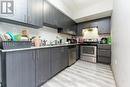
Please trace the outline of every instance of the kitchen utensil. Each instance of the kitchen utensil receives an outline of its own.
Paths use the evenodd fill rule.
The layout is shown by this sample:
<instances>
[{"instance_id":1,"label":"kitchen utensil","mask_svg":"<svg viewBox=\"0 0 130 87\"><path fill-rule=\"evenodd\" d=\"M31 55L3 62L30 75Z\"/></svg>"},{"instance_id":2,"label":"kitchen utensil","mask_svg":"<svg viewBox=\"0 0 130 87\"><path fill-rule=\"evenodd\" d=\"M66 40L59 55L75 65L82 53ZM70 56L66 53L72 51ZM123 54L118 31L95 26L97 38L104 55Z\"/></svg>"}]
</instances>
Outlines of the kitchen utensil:
<instances>
[{"instance_id":1,"label":"kitchen utensil","mask_svg":"<svg viewBox=\"0 0 130 87\"><path fill-rule=\"evenodd\" d=\"M10 35L10 36L12 40L12 41L16 41L16 39L14 35L12 35L14 34L10 32L6 32L6 34Z\"/></svg>"}]
</instances>

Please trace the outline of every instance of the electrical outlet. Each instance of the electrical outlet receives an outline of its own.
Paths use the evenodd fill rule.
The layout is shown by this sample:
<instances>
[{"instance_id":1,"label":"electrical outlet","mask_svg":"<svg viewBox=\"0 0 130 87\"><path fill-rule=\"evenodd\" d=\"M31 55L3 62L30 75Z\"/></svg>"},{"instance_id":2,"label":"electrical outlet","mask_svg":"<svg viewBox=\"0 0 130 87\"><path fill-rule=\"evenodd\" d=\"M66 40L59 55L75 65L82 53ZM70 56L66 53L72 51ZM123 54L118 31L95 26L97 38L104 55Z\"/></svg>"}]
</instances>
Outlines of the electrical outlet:
<instances>
[{"instance_id":1,"label":"electrical outlet","mask_svg":"<svg viewBox=\"0 0 130 87\"><path fill-rule=\"evenodd\" d=\"M115 64L117 65L117 60L115 60Z\"/></svg>"}]
</instances>

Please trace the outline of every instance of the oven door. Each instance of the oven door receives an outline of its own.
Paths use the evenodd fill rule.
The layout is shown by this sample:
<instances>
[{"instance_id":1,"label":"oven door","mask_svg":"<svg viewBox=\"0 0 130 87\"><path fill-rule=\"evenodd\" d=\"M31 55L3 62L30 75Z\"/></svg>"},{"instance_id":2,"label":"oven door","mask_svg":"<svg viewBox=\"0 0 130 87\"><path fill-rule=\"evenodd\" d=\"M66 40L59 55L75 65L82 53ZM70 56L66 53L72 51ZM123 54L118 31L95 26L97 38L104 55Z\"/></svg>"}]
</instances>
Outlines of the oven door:
<instances>
[{"instance_id":1,"label":"oven door","mask_svg":"<svg viewBox=\"0 0 130 87\"><path fill-rule=\"evenodd\" d=\"M81 46L81 55L84 56L89 56L96 57L96 51L97 47L95 46Z\"/></svg>"}]
</instances>

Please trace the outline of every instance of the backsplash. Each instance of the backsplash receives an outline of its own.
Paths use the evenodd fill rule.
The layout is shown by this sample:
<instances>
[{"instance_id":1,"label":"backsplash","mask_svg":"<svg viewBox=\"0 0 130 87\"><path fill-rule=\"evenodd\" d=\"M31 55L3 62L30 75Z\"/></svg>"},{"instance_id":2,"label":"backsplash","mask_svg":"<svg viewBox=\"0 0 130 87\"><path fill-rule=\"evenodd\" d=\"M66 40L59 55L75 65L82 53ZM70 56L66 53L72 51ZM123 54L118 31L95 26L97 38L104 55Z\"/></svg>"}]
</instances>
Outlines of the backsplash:
<instances>
[{"instance_id":1,"label":"backsplash","mask_svg":"<svg viewBox=\"0 0 130 87\"><path fill-rule=\"evenodd\" d=\"M66 40L66 38L71 38L71 36L69 35L62 34L58 33L57 29L54 29L49 27L43 26L43 28L37 29L35 29L31 28L18 25L12 24L1 22L0 23L0 33L4 33L10 31L8 32L12 32L14 34L18 34L22 32L20 31L27 29L25 30L29 30L28 31L30 35L30 36L34 36L38 35L42 37L41 38L48 41L47 43L51 43L49 42L52 41L56 40L57 35L60 39L63 39L63 44Z\"/></svg>"}]
</instances>

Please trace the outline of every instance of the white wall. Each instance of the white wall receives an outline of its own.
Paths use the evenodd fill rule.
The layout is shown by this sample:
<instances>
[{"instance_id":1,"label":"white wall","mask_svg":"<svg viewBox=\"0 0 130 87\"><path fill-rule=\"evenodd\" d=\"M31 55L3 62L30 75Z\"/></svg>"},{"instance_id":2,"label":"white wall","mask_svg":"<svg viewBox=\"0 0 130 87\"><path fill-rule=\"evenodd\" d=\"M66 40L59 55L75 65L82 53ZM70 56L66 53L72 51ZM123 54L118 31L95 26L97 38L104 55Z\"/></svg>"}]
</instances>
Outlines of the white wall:
<instances>
[{"instance_id":1,"label":"white wall","mask_svg":"<svg viewBox=\"0 0 130 87\"><path fill-rule=\"evenodd\" d=\"M117 83L117 87L130 87L130 0L114 0L114 5L112 19L112 37L113 41L112 46L112 68L114 72L116 81Z\"/></svg>"},{"instance_id":2,"label":"white wall","mask_svg":"<svg viewBox=\"0 0 130 87\"><path fill-rule=\"evenodd\" d=\"M63 39L63 42L67 41L66 40L66 38L70 38L71 36L63 34L61 34L57 33L57 29L55 29L47 27L43 26L45 27L39 29L35 29L27 27L25 27L17 25L7 23L1 22L0 23L0 33L12 32L14 34L20 34L22 30L26 30L24 29L28 30L28 31L30 35L30 36L34 36L38 35L41 36L42 39L47 40L48 40L48 42L49 44L51 40L52 41L56 40L56 38L57 36L62 39Z\"/></svg>"}]
</instances>

